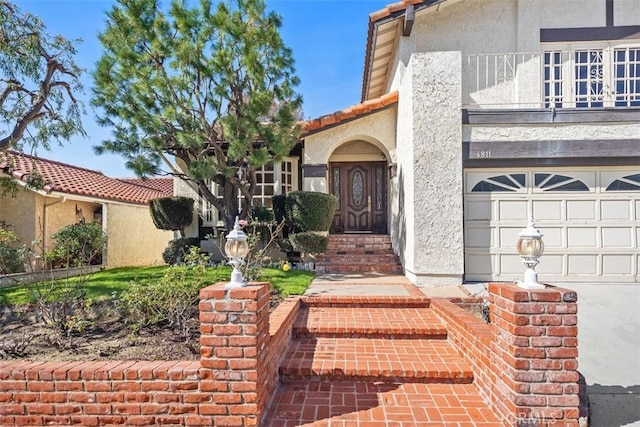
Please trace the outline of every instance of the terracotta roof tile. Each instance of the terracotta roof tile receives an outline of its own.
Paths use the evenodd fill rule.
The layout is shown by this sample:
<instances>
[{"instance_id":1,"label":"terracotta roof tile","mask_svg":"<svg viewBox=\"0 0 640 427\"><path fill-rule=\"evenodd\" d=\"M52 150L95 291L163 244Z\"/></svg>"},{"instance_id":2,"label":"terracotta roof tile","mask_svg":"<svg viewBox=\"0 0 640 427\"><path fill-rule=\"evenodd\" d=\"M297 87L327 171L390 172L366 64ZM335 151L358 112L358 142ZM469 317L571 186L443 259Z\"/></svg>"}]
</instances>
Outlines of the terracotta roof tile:
<instances>
[{"instance_id":1,"label":"terracotta roof tile","mask_svg":"<svg viewBox=\"0 0 640 427\"><path fill-rule=\"evenodd\" d=\"M43 190L48 193L55 191L63 193L94 197L100 199L115 200L137 204L145 204L152 198L171 196L173 192L168 192L155 187L133 184L126 181L108 177L100 172L63 163L14 152L9 150L0 161L0 171L11 175L16 179L26 182L30 174L35 170L41 174L45 183Z\"/></svg>"},{"instance_id":2,"label":"terracotta roof tile","mask_svg":"<svg viewBox=\"0 0 640 427\"><path fill-rule=\"evenodd\" d=\"M156 178L141 179L139 178L116 178L119 180L127 183L144 187L148 188L165 193L169 195L173 195L173 178L169 177L158 177Z\"/></svg>"},{"instance_id":3,"label":"terracotta roof tile","mask_svg":"<svg viewBox=\"0 0 640 427\"><path fill-rule=\"evenodd\" d=\"M303 134L308 134L336 124L351 120L363 115L378 111L398 102L398 92L394 91L376 99L368 100L360 104L354 105L327 115L322 116L318 118L309 120L303 123Z\"/></svg>"}]
</instances>

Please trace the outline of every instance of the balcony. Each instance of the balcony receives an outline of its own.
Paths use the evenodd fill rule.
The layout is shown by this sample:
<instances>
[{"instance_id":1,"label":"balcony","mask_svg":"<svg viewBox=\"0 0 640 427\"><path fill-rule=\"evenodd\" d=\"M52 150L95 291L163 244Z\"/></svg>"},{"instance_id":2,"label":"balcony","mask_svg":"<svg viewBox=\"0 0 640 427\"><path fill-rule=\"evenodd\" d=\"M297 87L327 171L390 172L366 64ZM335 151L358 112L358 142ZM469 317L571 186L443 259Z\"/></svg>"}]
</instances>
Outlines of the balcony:
<instances>
[{"instance_id":1,"label":"balcony","mask_svg":"<svg viewBox=\"0 0 640 427\"><path fill-rule=\"evenodd\" d=\"M463 108L470 110L523 109L592 109L640 107L640 44L615 45L603 43L599 45L565 50L552 45L543 52L463 55Z\"/></svg>"}]
</instances>

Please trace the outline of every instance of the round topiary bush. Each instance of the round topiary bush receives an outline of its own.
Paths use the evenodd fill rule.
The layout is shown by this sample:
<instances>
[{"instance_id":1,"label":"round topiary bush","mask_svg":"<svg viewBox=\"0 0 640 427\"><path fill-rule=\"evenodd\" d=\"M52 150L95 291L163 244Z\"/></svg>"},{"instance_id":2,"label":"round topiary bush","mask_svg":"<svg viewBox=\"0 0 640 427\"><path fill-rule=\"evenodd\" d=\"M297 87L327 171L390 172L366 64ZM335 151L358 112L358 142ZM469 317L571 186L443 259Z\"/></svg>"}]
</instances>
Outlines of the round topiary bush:
<instances>
[{"instance_id":1,"label":"round topiary bush","mask_svg":"<svg viewBox=\"0 0 640 427\"><path fill-rule=\"evenodd\" d=\"M325 232L329 231L337 204L337 198L333 195L319 192L297 191L287 193L285 207L285 216L290 229L296 232Z\"/></svg>"},{"instance_id":2,"label":"round topiary bush","mask_svg":"<svg viewBox=\"0 0 640 427\"><path fill-rule=\"evenodd\" d=\"M325 253L327 249L328 237L319 235L312 232L303 232L290 235L289 239L294 249L299 252L311 254Z\"/></svg>"},{"instance_id":3,"label":"round topiary bush","mask_svg":"<svg viewBox=\"0 0 640 427\"><path fill-rule=\"evenodd\" d=\"M194 199L187 197L175 196L173 197L168 197L153 199L149 201L150 212L155 226L159 229L164 230L180 231L182 237L184 234L184 228L193 222L193 213Z\"/></svg>"}]
</instances>

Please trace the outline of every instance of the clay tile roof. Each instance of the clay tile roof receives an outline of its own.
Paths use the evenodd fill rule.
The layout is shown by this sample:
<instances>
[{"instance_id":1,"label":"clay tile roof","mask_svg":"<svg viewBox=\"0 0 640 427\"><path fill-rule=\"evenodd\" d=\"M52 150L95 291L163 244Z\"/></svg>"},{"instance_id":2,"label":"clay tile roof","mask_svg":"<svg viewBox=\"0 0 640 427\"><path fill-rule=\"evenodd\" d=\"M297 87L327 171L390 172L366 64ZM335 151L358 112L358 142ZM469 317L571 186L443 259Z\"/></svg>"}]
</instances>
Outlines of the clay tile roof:
<instances>
[{"instance_id":1,"label":"clay tile roof","mask_svg":"<svg viewBox=\"0 0 640 427\"><path fill-rule=\"evenodd\" d=\"M307 135L331 126L355 119L361 116L379 111L398 102L398 92L394 91L375 99L369 100L318 118L309 120L303 123L303 135Z\"/></svg>"},{"instance_id":2,"label":"clay tile roof","mask_svg":"<svg viewBox=\"0 0 640 427\"><path fill-rule=\"evenodd\" d=\"M162 177L158 178L150 178L146 179L134 178L117 178L118 180L129 184L136 185L148 188L165 193L169 195L173 195L173 178L169 177Z\"/></svg>"},{"instance_id":3,"label":"clay tile roof","mask_svg":"<svg viewBox=\"0 0 640 427\"><path fill-rule=\"evenodd\" d=\"M172 193L147 185L138 185L106 176L100 172L63 163L14 152L9 150L0 159L0 171L13 176L16 179L27 182L29 175L35 170L41 174L45 184L42 190L48 193L55 191L70 194L93 197L100 199L114 200L136 204L145 204L152 198L164 197L172 195Z\"/></svg>"},{"instance_id":4,"label":"clay tile roof","mask_svg":"<svg viewBox=\"0 0 640 427\"><path fill-rule=\"evenodd\" d=\"M425 0L402 0L397 2L390 4L383 8L377 11L370 14L369 17L370 22L375 22L379 20L387 17L391 15L396 12L404 10L409 6L419 4L425 2Z\"/></svg>"}]
</instances>

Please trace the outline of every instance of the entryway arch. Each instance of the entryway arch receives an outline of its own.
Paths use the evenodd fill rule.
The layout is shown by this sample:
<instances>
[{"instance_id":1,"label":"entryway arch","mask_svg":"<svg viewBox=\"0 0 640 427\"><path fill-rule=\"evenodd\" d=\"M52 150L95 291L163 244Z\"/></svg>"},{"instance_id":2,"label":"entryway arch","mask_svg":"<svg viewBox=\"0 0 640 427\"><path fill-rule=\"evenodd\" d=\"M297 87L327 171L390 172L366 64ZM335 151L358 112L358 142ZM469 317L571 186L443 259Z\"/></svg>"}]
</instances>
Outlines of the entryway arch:
<instances>
[{"instance_id":1,"label":"entryway arch","mask_svg":"<svg viewBox=\"0 0 640 427\"><path fill-rule=\"evenodd\" d=\"M331 233L387 233L388 213L388 181L387 177L388 155L379 147L370 142L362 140L352 140L338 146L331 154L329 158L329 192L338 198L338 205L333 219Z\"/></svg>"}]
</instances>

